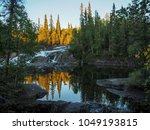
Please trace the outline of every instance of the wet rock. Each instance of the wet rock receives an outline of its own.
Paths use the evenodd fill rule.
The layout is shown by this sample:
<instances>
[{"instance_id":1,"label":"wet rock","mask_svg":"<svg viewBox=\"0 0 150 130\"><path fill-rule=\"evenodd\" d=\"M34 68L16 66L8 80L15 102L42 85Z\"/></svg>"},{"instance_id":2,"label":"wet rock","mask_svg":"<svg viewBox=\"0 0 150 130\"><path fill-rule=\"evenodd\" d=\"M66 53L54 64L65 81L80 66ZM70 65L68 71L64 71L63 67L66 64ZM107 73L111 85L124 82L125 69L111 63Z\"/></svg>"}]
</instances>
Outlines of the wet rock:
<instances>
[{"instance_id":1,"label":"wet rock","mask_svg":"<svg viewBox=\"0 0 150 130\"><path fill-rule=\"evenodd\" d=\"M23 87L25 91L29 97L33 97L35 99L44 97L48 92L47 91L43 89L39 86L35 84L25 84Z\"/></svg>"},{"instance_id":2,"label":"wet rock","mask_svg":"<svg viewBox=\"0 0 150 130\"><path fill-rule=\"evenodd\" d=\"M122 112L126 112L112 106L103 105L95 102L85 103L74 103L62 101L27 101L25 104L23 100L22 102L17 102L5 105L2 110L0 106L0 112L13 112L26 113L24 112L33 113L103 113Z\"/></svg>"},{"instance_id":3,"label":"wet rock","mask_svg":"<svg viewBox=\"0 0 150 130\"><path fill-rule=\"evenodd\" d=\"M44 112L55 113L59 113L63 111L64 109L69 103L64 101L38 101L36 109L37 108L39 108L39 111L43 113Z\"/></svg>"},{"instance_id":4,"label":"wet rock","mask_svg":"<svg viewBox=\"0 0 150 130\"><path fill-rule=\"evenodd\" d=\"M53 64L45 62L44 62L40 61L42 62L38 62L32 63L31 62L30 67L36 67L38 69L49 68L53 68Z\"/></svg>"},{"instance_id":5,"label":"wet rock","mask_svg":"<svg viewBox=\"0 0 150 130\"><path fill-rule=\"evenodd\" d=\"M129 80L129 78L119 78L117 79L109 79L97 80L96 84L101 87L108 88L122 89L125 89L123 88Z\"/></svg>"},{"instance_id":6,"label":"wet rock","mask_svg":"<svg viewBox=\"0 0 150 130\"><path fill-rule=\"evenodd\" d=\"M39 56L37 57L35 57L32 61L32 63L42 63L40 62L45 63L49 60L48 59L47 57Z\"/></svg>"},{"instance_id":7,"label":"wet rock","mask_svg":"<svg viewBox=\"0 0 150 130\"><path fill-rule=\"evenodd\" d=\"M128 95L129 94L125 91L124 91L113 89L109 88L111 89L106 89L107 91L113 94L117 95L121 97L127 97Z\"/></svg>"},{"instance_id":8,"label":"wet rock","mask_svg":"<svg viewBox=\"0 0 150 130\"><path fill-rule=\"evenodd\" d=\"M83 111L84 105L83 103L71 103L69 104L64 108L62 112L65 113L81 113L79 112Z\"/></svg>"},{"instance_id":9,"label":"wet rock","mask_svg":"<svg viewBox=\"0 0 150 130\"><path fill-rule=\"evenodd\" d=\"M111 79L97 80L97 85L104 88L105 89L109 92L116 95L120 97L123 97L133 99L137 101L143 101L145 97L145 95L144 91L136 89L126 88L126 85L130 79L128 78L119 78L117 79Z\"/></svg>"},{"instance_id":10,"label":"wet rock","mask_svg":"<svg viewBox=\"0 0 150 130\"><path fill-rule=\"evenodd\" d=\"M129 89L124 90L120 90L112 89L108 88L110 89L106 89L107 91L118 96L123 97L134 99L136 101L140 102L144 101L145 97L145 92L141 90L133 89L131 89L127 90Z\"/></svg>"}]
</instances>

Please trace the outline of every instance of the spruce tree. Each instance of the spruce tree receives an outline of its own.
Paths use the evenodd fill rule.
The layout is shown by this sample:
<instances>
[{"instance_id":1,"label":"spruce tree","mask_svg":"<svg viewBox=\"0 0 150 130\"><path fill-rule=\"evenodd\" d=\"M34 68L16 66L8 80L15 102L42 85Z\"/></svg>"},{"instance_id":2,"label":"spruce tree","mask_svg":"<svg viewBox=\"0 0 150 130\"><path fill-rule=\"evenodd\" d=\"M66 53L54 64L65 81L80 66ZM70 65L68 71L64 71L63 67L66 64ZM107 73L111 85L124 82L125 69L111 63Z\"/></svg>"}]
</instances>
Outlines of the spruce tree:
<instances>
[{"instance_id":1,"label":"spruce tree","mask_svg":"<svg viewBox=\"0 0 150 130\"><path fill-rule=\"evenodd\" d=\"M50 17L50 26L49 39L49 44L52 45L55 43L51 42L55 40L52 38L55 38L54 35L55 30L52 14Z\"/></svg>"},{"instance_id":2,"label":"spruce tree","mask_svg":"<svg viewBox=\"0 0 150 130\"><path fill-rule=\"evenodd\" d=\"M116 36L117 27L116 22L116 8L114 2L113 4L112 13L110 15L110 31L111 29L110 36L110 42L109 49L111 57L114 57L116 54L117 41Z\"/></svg>"},{"instance_id":3,"label":"spruce tree","mask_svg":"<svg viewBox=\"0 0 150 130\"><path fill-rule=\"evenodd\" d=\"M101 33L100 35L101 27L101 23L99 15L97 11L95 11L95 19L94 24L95 22L94 35L94 42L93 40L94 44L93 49L95 50L95 54L98 55L100 54L101 50Z\"/></svg>"},{"instance_id":4,"label":"spruce tree","mask_svg":"<svg viewBox=\"0 0 150 130\"><path fill-rule=\"evenodd\" d=\"M1 27L3 34L0 41L2 44L3 56L2 58L5 62L4 69L5 67L5 72L3 72L4 76L3 82L5 82L5 84L3 90L6 91L5 96L9 96L7 98L13 97L16 92L18 91L20 83L23 83L24 78L25 74L24 71L27 59L32 52L33 55L34 46L32 46L35 42L37 38L36 31L36 26L28 19L27 14L25 11L25 8L22 0L7 0L9 1L5 1L2 5L3 10L3 14L7 17L3 17L2 27ZM15 65L10 62L10 58L12 54L15 54L18 58L18 59ZM23 56L21 55L24 54ZM1 81L0 84L1 86Z\"/></svg>"},{"instance_id":5,"label":"spruce tree","mask_svg":"<svg viewBox=\"0 0 150 130\"><path fill-rule=\"evenodd\" d=\"M81 11L80 16L80 24L82 28L84 25L84 8L83 3L81 3L80 10Z\"/></svg>"},{"instance_id":6,"label":"spruce tree","mask_svg":"<svg viewBox=\"0 0 150 130\"><path fill-rule=\"evenodd\" d=\"M57 40L56 38L56 44L58 44L59 46L60 42L61 32L61 28L59 16L58 14L56 25L56 30L57 38L56 36Z\"/></svg>"},{"instance_id":7,"label":"spruce tree","mask_svg":"<svg viewBox=\"0 0 150 130\"><path fill-rule=\"evenodd\" d=\"M48 24L47 15L45 15L44 18L44 28L43 26L44 31L43 29L44 35L43 33L44 37L45 38L43 38L45 43L48 43L49 39L49 33Z\"/></svg>"}]
</instances>

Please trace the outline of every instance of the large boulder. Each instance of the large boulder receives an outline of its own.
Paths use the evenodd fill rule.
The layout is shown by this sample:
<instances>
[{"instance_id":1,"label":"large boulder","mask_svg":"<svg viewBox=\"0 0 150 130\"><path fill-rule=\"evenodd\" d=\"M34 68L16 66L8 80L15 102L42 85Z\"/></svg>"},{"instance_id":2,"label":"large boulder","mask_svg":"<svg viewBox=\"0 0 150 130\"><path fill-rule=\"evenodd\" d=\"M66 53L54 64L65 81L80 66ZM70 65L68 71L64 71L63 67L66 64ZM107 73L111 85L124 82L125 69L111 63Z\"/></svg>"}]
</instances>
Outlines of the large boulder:
<instances>
[{"instance_id":1,"label":"large boulder","mask_svg":"<svg viewBox=\"0 0 150 130\"><path fill-rule=\"evenodd\" d=\"M39 86L35 84L25 84L23 87L25 91L28 96L33 98L36 99L44 97L47 93L48 95L48 92L47 91L43 89Z\"/></svg>"},{"instance_id":2,"label":"large boulder","mask_svg":"<svg viewBox=\"0 0 150 130\"><path fill-rule=\"evenodd\" d=\"M101 87L102 87L108 91L110 93L116 95L120 97L124 97L128 98L133 99L136 101L143 101L145 97L145 95L144 91L132 88L127 88L126 85L130 79L128 78L120 78L116 79L109 79L97 80L97 83L96 84Z\"/></svg>"},{"instance_id":3,"label":"large boulder","mask_svg":"<svg viewBox=\"0 0 150 130\"><path fill-rule=\"evenodd\" d=\"M134 99L134 101L139 102L140 102L144 101L145 97L145 92L141 90L133 89L120 90L112 89L108 88L110 89L106 89L107 91L115 95L122 97L131 98L129 99Z\"/></svg>"}]
</instances>

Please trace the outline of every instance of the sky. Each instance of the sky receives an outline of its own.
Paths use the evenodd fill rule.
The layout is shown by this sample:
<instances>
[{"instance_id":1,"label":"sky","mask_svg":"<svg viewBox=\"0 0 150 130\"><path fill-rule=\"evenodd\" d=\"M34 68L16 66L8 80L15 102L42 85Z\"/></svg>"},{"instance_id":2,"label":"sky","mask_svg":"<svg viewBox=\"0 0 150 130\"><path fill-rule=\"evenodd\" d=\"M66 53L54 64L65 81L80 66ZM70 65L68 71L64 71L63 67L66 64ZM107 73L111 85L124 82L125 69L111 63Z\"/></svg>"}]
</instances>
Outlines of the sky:
<instances>
[{"instance_id":1,"label":"sky","mask_svg":"<svg viewBox=\"0 0 150 130\"><path fill-rule=\"evenodd\" d=\"M117 9L120 9L121 5L122 6L126 7L130 2L131 4L131 0L30 0L25 0L25 4L26 10L30 19L34 22L36 23L38 22L38 18L40 18L41 24L43 24L45 14L46 14L49 21L51 13L53 17L54 24L56 24L56 20L58 15L59 14L61 25L62 29L63 28L67 27L68 23L68 22L72 24L74 26L72 27L79 26L80 8L81 3L85 4L84 5L84 7L88 7L88 5L89 1L91 2L92 9L93 15L96 9L97 10L102 18L104 18L106 13L110 13L111 12L113 3L115 3Z\"/></svg>"}]
</instances>

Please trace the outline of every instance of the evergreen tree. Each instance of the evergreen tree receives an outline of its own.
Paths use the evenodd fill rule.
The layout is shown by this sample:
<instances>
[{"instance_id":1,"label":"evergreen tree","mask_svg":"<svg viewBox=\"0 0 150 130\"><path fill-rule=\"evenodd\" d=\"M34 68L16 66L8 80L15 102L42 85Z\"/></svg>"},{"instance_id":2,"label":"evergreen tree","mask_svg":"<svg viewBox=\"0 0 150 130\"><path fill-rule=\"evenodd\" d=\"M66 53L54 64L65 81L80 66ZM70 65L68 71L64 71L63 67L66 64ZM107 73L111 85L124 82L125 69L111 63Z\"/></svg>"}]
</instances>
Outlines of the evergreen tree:
<instances>
[{"instance_id":1,"label":"evergreen tree","mask_svg":"<svg viewBox=\"0 0 150 130\"><path fill-rule=\"evenodd\" d=\"M70 42L72 39L72 25L68 23L68 28L67 29L63 29L62 32L60 42L61 45L66 45L70 44Z\"/></svg>"},{"instance_id":2,"label":"evergreen tree","mask_svg":"<svg viewBox=\"0 0 150 130\"><path fill-rule=\"evenodd\" d=\"M55 30L53 19L52 14L50 17L50 28L49 41L50 46L51 45L55 44L52 42L54 42L54 38L55 38L54 34Z\"/></svg>"},{"instance_id":3,"label":"evergreen tree","mask_svg":"<svg viewBox=\"0 0 150 130\"><path fill-rule=\"evenodd\" d=\"M47 17L45 14L44 19L44 26L41 26L40 23L40 19L38 19L38 42L41 43L46 43L46 45L49 41L49 35L48 24Z\"/></svg>"},{"instance_id":4,"label":"evergreen tree","mask_svg":"<svg viewBox=\"0 0 150 130\"><path fill-rule=\"evenodd\" d=\"M142 44L139 46L143 49L142 50L141 52L146 51L150 43L149 41L150 37L150 16L149 18L150 14L150 1L148 0L143 0L139 3L140 5L140 23L141 27L140 25L141 35L140 33ZM141 58L145 60L144 58L144 54L142 53L140 54ZM143 62L145 62L144 60Z\"/></svg>"},{"instance_id":5,"label":"evergreen tree","mask_svg":"<svg viewBox=\"0 0 150 130\"><path fill-rule=\"evenodd\" d=\"M57 19L56 26L56 33L57 35L56 40L56 44L58 44L59 46L60 42L61 32L61 27L60 23L59 14Z\"/></svg>"},{"instance_id":6,"label":"evergreen tree","mask_svg":"<svg viewBox=\"0 0 150 130\"><path fill-rule=\"evenodd\" d=\"M37 41L40 42L40 40L39 36L41 29L40 31L41 27L40 22L40 18L38 18L38 34Z\"/></svg>"},{"instance_id":7,"label":"evergreen tree","mask_svg":"<svg viewBox=\"0 0 150 130\"><path fill-rule=\"evenodd\" d=\"M48 43L49 38L49 34L48 25L47 15L45 15L44 18L44 29L43 27L44 31L44 38L43 38L46 43Z\"/></svg>"},{"instance_id":8,"label":"evergreen tree","mask_svg":"<svg viewBox=\"0 0 150 130\"><path fill-rule=\"evenodd\" d=\"M51 33L52 41L52 45L56 45L57 41L56 42L57 36L56 31L53 31L52 35Z\"/></svg>"},{"instance_id":9,"label":"evergreen tree","mask_svg":"<svg viewBox=\"0 0 150 130\"><path fill-rule=\"evenodd\" d=\"M89 50L90 48L89 52L93 54L94 54L93 44L94 42L94 24L92 14L91 5L89 2L88 9L88 18L87 31L87 36L88 34L87 38L88 36L89 46Z\"/></svg>"},{"instance_id":10,"label":"evergreen tree","mask_svg":"<svg viewBox=\"0 0 150 130\"><path fill-rule=\"evenodd\" d=\"M59 18L59 14L58 17L56 24L56 30L55 28L52 16L51 14L50 19L50 28L48 31L48 26L47 17L45 17L45 18L44 22L45 21L43 26L39 25L38 28L38 42L44 43L48 43L50 45L67 45L71 42L72 38L72 25L70 25L69 23L68 28L61 30L60 22Z\"/></svg>"},{"instance_id":11,"label":"evergreen tree","mask_svg":"<svg viewBox=\"0 0 150 130\"><path fill-rule=\"evenodd\" d=\"M126 9L122 7L118 12L117 15L118 19L120 23L118 35L119 41L120 50L119 55L121 57L128 57L128 53L127 49L128 51L129 39L129 31L128 22L127 17L128 19L128 14Z\"/></svg>"},{"instance_id":12,"label":"evergreen tree","mask_svg":"<svg viewBox=\"0 0 150 130\"><path fill-rule=\"evenodd\" d=\"M38 18L38 29L39 29L41 25L40 24L40 18Z\"/></svg>"},{"instance_id":13,"label":"evergreen tree","mask_svg":"<svg viewBox=\"0 0 150 130\"><path fill-rule=\"evenodd\" d=\"M139 22L137 22L139 19L139 0L132 0L132 5L129 6L129 14L130 12L129 17L129 24L130 28L129 35L129 43L128 52L130 56L134 57L136 53L139 49L139 28L136 27L140 27L140 26Z\"/></svg>"},{"instance_id":14,"label":"evergreen tree","mask_svg":"<svg viewBox=\"0 0 150 130\"><path fill-rule=\"evenodd\" d=\"M81 10L80 19L80 24L82 28L84 25L84 8L83 3L81 3L80 10Z\"/></svg>"},{"instance_id":15,"label":"evergreen tree","mask_svg":"<svg viewBox=\"0 0 150 130\"><path fill-rule=\"evenodd\" d=\"M95 22L94 36L94 44L93 49L95 50L95 54L98 55L100 54L101 46L101 32L100 34L101 28L101 21L99 15L97 11L95 11L95 19L94 24Z\"/></svg>"},{"instance_id":16,"label":"evergreen tree","mask_svg":"<svg viewBox=\"0 0 150 130\"><path fill-rule=\"evenodd\" d=\"M1 81L5 82L5 86L3 83L3 91L0 92L6 91L5 96L9 96L7 98L14 95L16 92L16 88L18 92L19 83L21 83L24 79L24 72L26 57L21 55L22 53L24 54L28 54L27 58L32 53L33 55L34 47L33 43L34 44L37 38L36 31L36 26L28 19L27 14L25 11L25 8L23 4L22 0L7 0L9 1L5 1L2 5L3 9L3 15L0 16L6 16L1 18L4 20L1 22L2 26L1 27L3 34L0 35L1 39L0 41L2 46L0 47L3 51L2 58L5 62L5 69L4 76L1 77L0 85L1 85ZM18 58L16 65L14 65L10 63L10 58L12 54L16 54Z\"/></svg>"},{"instance_id":17,"label":"evergreen tree","mask_svg":"<svg viewBox=\"0 0 150 130\"><path fill-rule=\"evenodd\" d=\"M43 26L40 26L38 30L38 42L40 43L44 43L45 41L45 37L44 39L45 34L44 36L44 30Z\"/></svg>"},{"instance_id":18,"label":"evergreen tree","mask_svg":"<svg viewBox=\"0 0 150 130\"><path fill-rule=\"evenodd\" d=\"M115 51L116 45L116 8L114 2L113 4L112 13L110 15L110 31L111 29L110 36L110 41L109 50L111 57L114 57L116 50Z\"/></svg>"}]
</instances>

